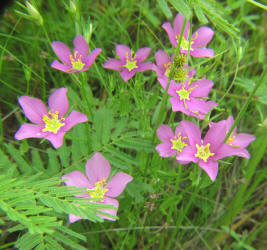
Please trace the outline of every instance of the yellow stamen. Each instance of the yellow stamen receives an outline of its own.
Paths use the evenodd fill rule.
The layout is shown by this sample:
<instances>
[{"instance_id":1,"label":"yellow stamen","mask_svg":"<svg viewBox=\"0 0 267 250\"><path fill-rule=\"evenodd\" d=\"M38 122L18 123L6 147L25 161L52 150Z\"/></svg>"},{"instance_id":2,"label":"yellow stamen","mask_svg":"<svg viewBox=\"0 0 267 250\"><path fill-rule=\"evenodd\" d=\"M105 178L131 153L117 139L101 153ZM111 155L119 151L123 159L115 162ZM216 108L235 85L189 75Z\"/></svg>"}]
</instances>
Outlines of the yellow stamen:
<instances>
[{"instance_id":1,"label":"yellow stamen","mask_svg":"<svg viewBox=\"0 0 267 250\"><path fill-rule=\"evenodd\" d=\"M46 126L41 130L44 132L54 132L52 133L57 134L58 131L63 125L64 127L65 123L60 122L65 120L64 118L58 119L58 116L59 112L57 111L53 112L55 113L49 112L48 113L49 116L45 115L43 115L43 120Z\"/></svg>"},{"instance_id":2,"label":"yellow stamen","mask_svg":"<svg viewBox=\"0 0 267 250\"><path fill-rule=\"evenodd\" d=\"M126 52L126 64L121 66L124 67L128 69L130 71L131 71L136 68L138 68L137 64L136 66L137 61L135 60L134 60L136 56L136 54L134 57L134 53L135 52L131 51L131 54L129 59L128 52Z\"/></svg>"},{"instance_id":3,"label":"yellow stamen","mask_svg":"<svg viewBox=\"0 0 267 250\"><path fill-rule=\"evenodd\" d=\"M209 157L214 155L214 153L211 153L209 148L210 146L209 142L208 144L204 146L205 145L198 146L200 145L196 144L197 149L197 153L194 156L199 158L203 160L204 162L208 162L207 161Z\"/></svg>"},{"instance_id":4,"label":"yellow stamen","mask_svg":"<svg viewBox=\"0 0 267 250\"><path fill-rule=\"evenodd\" d=\"M232 143L234 140L236 136L233 135L233 132L228 139L226 143L231 146L233 146ZM227 131L226 134L228 133Z\"/></svg>"},{"instance_id":5,"label":"yellow stamen","mask_svg":"<svg viewBox=\"0 0 267 250\"><path fill-rule=\"evenodd\" d=\"M178 132L177 137L175 135L174 139L170 139L171 143L172 143L172 145L171 149L173 149L177 150L177 153L180 153L183 149L183 148L187 146L189 144L187 144L182 140L186 140L188 138L186 137L182 137L180 132L179 134Z\"/></svg>"},{"instance_id":6,"label":"yellow stamen","mask_svg":"<svg viewBox=\"0 0 267 250\"><path fill-rule=\"evenodd\" d=\"M81 59L82 55L79 55L78 59L77 56L78 52L77 49L74 53L74 59L72 55L70 55L70 59L72 66L72 68L68 70L76 69L74 70L82 70L83 66L84 68L85 63L82 63Z\"/></svg>"},{"instance_id":7,"label":"yellow stamen","mask_svg":"<svg viewBox=\"0 0 267 250\"><path fill-rule=\"evenodd\" d=\"M96 198L103 199L104 195L108 190L108 189L104 187L107 184L105 179L103 177L101 180L95 183L95 187L92 189L91 190L90 195L92 198Z\"/></svg>"},{"instance_id":8,"label":"yellow stamen","mask_svg":"<svg viewBox=\"0 0 267 250\"><path fill-rule=\"evenodd\" d=\"M182 37L181 46L182 50L188 51L189 47L189 41L186 40L184 36ZM190 52L191 51L195 50L193 49L192 46L194 42L194 41L191 40ZM179 39L179 35L175 36L175 37L177 41L178 44Z\"/></svg>"}]
</instances>

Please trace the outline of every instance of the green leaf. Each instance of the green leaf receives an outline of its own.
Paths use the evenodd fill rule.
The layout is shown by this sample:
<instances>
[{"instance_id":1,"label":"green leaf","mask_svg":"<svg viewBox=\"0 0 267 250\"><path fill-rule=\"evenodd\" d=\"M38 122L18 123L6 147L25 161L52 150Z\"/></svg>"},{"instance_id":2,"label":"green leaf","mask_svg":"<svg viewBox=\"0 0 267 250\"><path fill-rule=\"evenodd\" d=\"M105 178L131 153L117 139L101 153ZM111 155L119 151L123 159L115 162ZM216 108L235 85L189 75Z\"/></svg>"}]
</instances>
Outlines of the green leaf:
<instances>
[{"instance_id":1,"label":"green leaf","mask_svg":"<svg viewBox=\"0 0 267 250\"><path fill-rule=\"evenodd\" d=\"M197 17L199 21L203 24L207 24L208 22L208 20L202 10L197 3L193 5L194 10Z\"/></svg>"},{"instance_id":2,"label":"green leaf","mask_svg":"<svg viewBox=\"0 0 267 250\"><path fill-rule=\"evenodd\" d=\"M172 13L168 6L168 5L165 0L157 0L157 2L160 8L166 17L167 19L171 19L172 17Z\"/></svg>"},{"instance_id":3,"label":"green leaf","mask_svg":"<svg viewBox=\"0 0 267 250\"><path fill-rule=\"evenodd\" d=\"M181 0L168 0L169 3L175 8L177 12L179 12L187 19L191 18L192 12L190 8L186 2L187 1Z\"/></svg>"},{"instance_id":4,"label":"green leaf","mask_svg":"<svg viewBox=\"0 0 267 250\"><path fill-rule=\"evenodd\" d=\"M146 139L134 138L125 138L119 141L114 144L116 145L123 148L136 149L134 150L140 151L153 152L154 148L152 142Z\"/></svg>"},{"instance_id":5,"label":"green leaf","mask_svg":"<svg viewBox=\"0 0 267 250\"><path fill-rule=\"evenodd\" d=\"M56 151L51 148L49 148L47 149L48 159L48 165L47 170L51 176L52 175L58 173L60 170L60 165L58 160Z\"/></svg>"}]
</instances>

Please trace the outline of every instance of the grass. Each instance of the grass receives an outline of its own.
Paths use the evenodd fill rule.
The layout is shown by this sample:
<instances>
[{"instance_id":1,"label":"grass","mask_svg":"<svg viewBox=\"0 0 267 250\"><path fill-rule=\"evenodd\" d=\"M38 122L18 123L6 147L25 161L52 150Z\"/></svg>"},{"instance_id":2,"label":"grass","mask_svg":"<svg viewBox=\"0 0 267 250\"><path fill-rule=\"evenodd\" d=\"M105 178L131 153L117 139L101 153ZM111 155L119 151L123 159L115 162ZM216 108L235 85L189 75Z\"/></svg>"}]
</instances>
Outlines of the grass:
<instances>
[{"instance_id":1,"label":"grass","mask_svg":"<svg viewBox=\"0 0 267 250\"><path fill-rule=\"evenodd\" d=\"M27 13L20 1L15 1L0 19L0 100L1 104L0 143L0 176L22 179L42 172L41 179L59 178L64 174L74 170L84 171L85 162L96 152L102 152L111 164L114 171L123 171L132 175L134 179L119 198L120 205L117 222L94 223L85 219L69 226L66 213L50 211L50 216L55 216L67 226L63 234L34 236L41 249L58 244L67 248L108 249L263 249L266 244L265 234L266 218L263 211L266 207L266 150L267 146L266 119L267 94L265 56L267 15L261 7L245 1L199 1L199 5L192 1L181 1L186 4L184 15L192 13L193 31L204 24L198 20L203 21L216 32L208 47L215 51L215 58L194 58L189 60L190 67L196 68L198 78L204 77L215 82L210 98L220 104L211 114L211 121L224 120L231 114L235 117L239 131L255 134L257 138L249 147L250 159L230 157L220 161L218 177L213 183L196 164L180 165L172 158L162 159L154 149L159 142L154 133L158 125L158 114L164 94L154 72L140 73L125 83L117 72L101 67L108 57L115 57L115 44L126 44L134 50L147 46L151 48L151 54L147 61L155 62L154 53L160 48L172 53L171 45L161 25L168 17L171 23L177 12L174 1L89 1L73 1L77 11L72 10L68 1L30 1L40 11L44 25L38 25L34 19L27 20L17 12ZM19 126L27 120L18 105L17 98L22 95L38 97L45 102L53 89L67 86L71 109L75 109L87 114L89 122L75 127L65 137L64 145L56 151L47 141L32 139L17 141L13 137ZM61 41L72 47L72 39L81 32L89 42L90 49L102 48L102 52L90 70L81 74L66 74L49 67L56 56L51 47L51 41ZM28 229L9 230L19 223L1 207L0 213L2 236L0 240L1 249L10 249L14 244L24 250L23 243L15 243ZM174 128L183 119L195 121L206 131L207 124L177 112L171 115L171 103L167 102L164 114L160 119ZM26 236L23 241L28 243Z\"/></svg>"}]
</instances>

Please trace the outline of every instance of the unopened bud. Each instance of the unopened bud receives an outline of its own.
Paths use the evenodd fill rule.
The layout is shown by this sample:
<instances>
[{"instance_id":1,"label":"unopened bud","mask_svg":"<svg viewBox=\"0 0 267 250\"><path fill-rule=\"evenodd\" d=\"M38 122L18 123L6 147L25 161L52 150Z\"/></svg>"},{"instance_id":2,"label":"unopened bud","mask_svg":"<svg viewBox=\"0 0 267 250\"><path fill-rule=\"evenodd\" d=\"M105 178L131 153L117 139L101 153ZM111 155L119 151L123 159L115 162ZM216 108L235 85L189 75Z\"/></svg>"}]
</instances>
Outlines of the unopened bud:
<instances>
[{"instance_id":1,"label":"unopened bud","mask_svg":"<svg viewBox=\"0 0 267 250\"><path fill-rule=\"evenodd\" d=\"M71 0L70 1L70 9L71 13L75 14L77 10L76 4Z\"/></svg>"},{"instance_id":2,"label":"unopened bud","mask_svg":"<svg viewBox=\"0 0 267 250\"><path fill-rule=\"evenodd\" d=\"M42 26L43 24L43 19L38 10L32 5L27 1L26 2L27 10L29 14L36 22L39 26Z\"/></svg>"},{"instance_id":3,"label":"unopened bud","mask_svg":"<svg viewBox=\"0 0 267 250\"><path fill-rule=\"evenodd\" d=\"M186 79L187 77L187 69L186 69L182 67L178 67L180 68L175 68L174 71L174 78L182 79Z\"/></svg>"},{"instance_id":4,"label":"unopened bud","mask_svg":"<svg viewBox=\"0 0 267 250\"><path fill-rule=\"evenodd\" d=\"M175 57L174 58L174 64L175 68L180 67L184 67L185 63L186 65L187 60L185 55L184 54L180 54L182 55L179 55Z\"/></svg>"}]
</instances>

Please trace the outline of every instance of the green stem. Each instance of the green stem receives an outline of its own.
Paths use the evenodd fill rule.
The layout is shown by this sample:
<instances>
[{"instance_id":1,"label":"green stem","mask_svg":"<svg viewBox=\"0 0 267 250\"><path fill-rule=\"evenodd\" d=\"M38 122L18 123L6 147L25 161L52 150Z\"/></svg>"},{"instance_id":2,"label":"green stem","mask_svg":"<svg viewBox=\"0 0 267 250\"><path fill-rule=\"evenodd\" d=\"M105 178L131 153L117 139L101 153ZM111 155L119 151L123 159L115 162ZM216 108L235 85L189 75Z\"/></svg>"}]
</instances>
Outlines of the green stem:
<instances>
[{"instance_id":1,"label":"green stem","mask_svg":"<svg viewBox=\"0 0 267 250\"><path fill-rule=\"evenodd\" d=\"M231 128L228 132L225 138L224 142L226 142L232 133L234 129L237 125L245 113L249 104L252 100L256 92L262 83L266 81L267 75L267 71L265 72L264 72L259 80L255 86L246 102L241 109L234 122Z\"/></svg>"}]
</instances>

